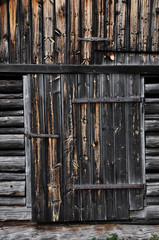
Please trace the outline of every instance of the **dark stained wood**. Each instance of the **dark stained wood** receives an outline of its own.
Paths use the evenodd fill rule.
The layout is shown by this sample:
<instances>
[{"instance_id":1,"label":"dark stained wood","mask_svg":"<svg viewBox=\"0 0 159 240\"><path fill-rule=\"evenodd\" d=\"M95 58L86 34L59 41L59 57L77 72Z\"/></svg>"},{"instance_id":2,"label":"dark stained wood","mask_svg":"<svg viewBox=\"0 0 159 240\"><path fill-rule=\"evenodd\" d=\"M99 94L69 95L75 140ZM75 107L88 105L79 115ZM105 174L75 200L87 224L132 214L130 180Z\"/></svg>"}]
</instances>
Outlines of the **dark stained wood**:
<instances>
[{"instance_id":1,"label":"dark stained wood","mask_svg":"<svg viewBox=\"0 0 159 240\"><path fill-rule=\"evenodd\" d=\"M12 127L8 128L2 127L4 128L0 128L0 134L23 134L24 132L24 128L14 128Z\"/></svg>"},{"instance_id":2,"label":"dark stained wood","mask_svg":"<svg viewBox=\"0 0 159 240\"><path fill-rule=\"evenodd\" d=\"M145 93L148 94L158 94L159 90L159 84L145 84Z\"/></svg>"},{"instance_id":3,"label":"dark stained wood","mask_svg":"<svg viewBox=\"0 0 159 240\"><path fill-rule=\"evenodd\" d=\"M48 202L47 211L47 221L63 221L64 217L64 213L63 211L64 207L63 194L64 185L62 173L63 168L62 161L62 147L63 143L62 138L62 133L63 129L62 126L61 115L62 109L59 110L59 106L61 106L62 102L61 94L62 82L61 76L53 75L47 75L45 77L46 85L45 83L46 105L46 128L49 135L55 136L55 138L49 138L47 144L47 171L48 171L47 178L47 186L48 184L47 191Z\"/></svg>"},{"instance_id":4,"label":"dark stained wood","mask_svg":"<svg viewBox=\"0 0 159 240\"><path fill-rule=\"evenodd\" d=\"M6 111L2 110L1 112L0 110L0 118L2 116L6 117L7 116L23 116L24 115L23 110L19 110L18 112L18 110L16 111L12 110L14 111Z\"/></svg>"},{"instance_id":5,"label":"dark stained wood","mask_svg":"<svg viewBox=\"0 0 159 240\"><path fill-rule=\"evenodd\" d=\"M10 49L10 63L20 63L20 57L21 53L20 49L19 45L20 46L20 12L19 13L20 7L20 2L17 0L13 0L15 1L9 1L9 22L10 30L9 28L10 37L10 41L9 45Z\"/></svg>"},{"instance_id":6,"label":"dark stained wood","mask_svg":"<svg viewBox=\"0 0 159 240\"><path fill-rule=\"evenodd\" d=\"M5 80L1 79L0 82L0 90L1 88L0 93L3 94L1 93L6 94L7 94L7 93L11 95L11 94L16 93L22 93L23 86L22 85L22 80Z\"/></svg>"},{"instance_id":7,"label":"dark stained wood","mask_svg":"<svg viewBox=\"0 0 159 240\"><path fill-rule=\"evenodd\" d=\"M25 155L25 151L23 150L0 150L0 156L24 156Z\"/></svg>"}]
</instances>

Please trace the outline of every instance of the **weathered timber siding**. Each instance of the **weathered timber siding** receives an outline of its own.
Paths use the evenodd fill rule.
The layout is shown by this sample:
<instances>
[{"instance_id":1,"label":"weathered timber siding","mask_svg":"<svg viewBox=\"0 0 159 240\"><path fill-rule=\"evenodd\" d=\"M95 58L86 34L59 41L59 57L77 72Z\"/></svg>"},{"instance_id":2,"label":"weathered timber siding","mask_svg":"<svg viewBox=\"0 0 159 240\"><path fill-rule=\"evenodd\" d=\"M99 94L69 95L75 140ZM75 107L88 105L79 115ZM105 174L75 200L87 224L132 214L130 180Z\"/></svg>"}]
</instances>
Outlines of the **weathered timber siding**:
<instances>
[{"instance_id":1,"label":"weathered timber siding","mask_svg":"<svg viewBox=\"0 0 159 240\"><path fill-rule=\"evenodd\" d=\"M0 27L1 31L0 35L1 63L20 63L24 64L31 63L37 64L42 63L54 63L61 64L65 63L84 64L92 64L96 62L100 64L137 63L149 63L158 64L158 52L159 47L158 40L158 22L159 14L155 11L158 6L158 1L135 0L127 1L104 0L96 1L88 0L76 1L72 0L68 2L64 0L56 1L52 1L48 0L44 1L24 0L26 1L10 0L11 1L4 0L0 6ZM104 38L110 38L110 42L100 42L78 41L78 37L85 38L95 37ZM126 52L139 51L135 53L123 53ZM118 51L121 53L113 53L113 51Z\"/></svg>"}]
</instances>

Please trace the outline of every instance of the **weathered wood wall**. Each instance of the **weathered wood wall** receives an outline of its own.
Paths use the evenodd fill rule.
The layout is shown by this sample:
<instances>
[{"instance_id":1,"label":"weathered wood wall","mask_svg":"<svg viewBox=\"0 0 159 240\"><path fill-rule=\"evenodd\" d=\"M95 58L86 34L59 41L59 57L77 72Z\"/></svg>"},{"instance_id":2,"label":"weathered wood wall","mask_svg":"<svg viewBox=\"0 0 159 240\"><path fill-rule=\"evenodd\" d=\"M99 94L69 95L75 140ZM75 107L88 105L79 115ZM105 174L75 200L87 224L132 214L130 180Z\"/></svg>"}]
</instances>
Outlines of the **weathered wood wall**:
<instances>
[{"instance_id":1,"label":"weathered wood wall","mask_svg":"<svg viewBox=\"0 0 159 240\"><path fill-rule=\"evenodd\" d=\"M55 1L49 0L41 1L31 0L3 0L0 4L0 63L20 63L24 64L31 63L37 64L44 63L61 64L65 63L80 64L91 64L95 63L104 64L119 64L123 63L128 64L132 63L141 64L149 63L158 64L159 37L158 28L159 17L157 0L147 1L149 0L131 0L127 1L117 0L81 0L76 1L56 0ZM78 37L83 38L89 38L94 37L111 39L110 41L94 42L78 40Z\"/></svg>"},{"instance_id":2,"label":"weathered wood wall","mask_svg":"<svg viewBox=\"0 0 159 240\"><path fill-rule=\"evenodd\" d=\"M0 2L0 63L3 64L61 64L101 64L105 65L126 64L158 64L159 56L159 33L158 29L159 21L159 5L158 0L95 0L72 0L68 1L64 0L4 0ZM61 219L60 213L66 208L61 200L66 192L66 202L70 202L70 181L76 182L77 171L73 168L75 178L72 180L70 168L71 160L74 157L72 152L75 136L77 129L72 127L76 118L75 110L69 109L71 98L77 94L75 83L76 76L71 75L66 77L58 75L33 74L32 77L32 94L28 95L32 98L32 129L25 128L30 131L33 130L38 134L42 133L57 134L61 136L60 140L50 138L49 141L45 139L39 138L32 139L34 165L33 166L32 172L36 178L33 178L34 189L33 198L39 208L35 207L36 211L33 211L33 216L38 216L39 221L45 218L46 214L45 203L40 199L47 199L49 203L47 213L51 222ZM24 149L23 122L21 117L23 104L20 92L17 100L12 92L12 85L6 79L4 84L1 80L0 105L0 133L2 137L0 139L0 156L16 156L16 161L5 157L5 161L1 161L3 171L10 171L14 165L15 171L24 171L24 164L18 165L18 157ZM148 172L147 177L147 182L158 182L158 173L154 171L158 165L158 154L157 150L158 136L156 132L155 136L152 134L147 134L147 152L146 167ZM152 204L158 204L157 194L155 198L151 198L156 190L155 184L153 187L148 186L147 191L147 202L150 206L145 211L152 213ZM96 140L98 140L99 132L99 111L94 110L93 117L97 122L93 123L97 133L93 133ZM158 132L157 122L150 118L146 120L146 132L152 129ZM146 111L150 114L158 113L158 103L150 103L146 105ZM98 147L93 154L96 160L97 170L96 182L98 181L99 167L97 163L97 159L101 153ZM67 174L63 176L61 174L63 157L67 163L65 167ZM145 214L132 212L132 218L144 218ZM64 192L60 192L60 186L65 180L68 187ZM2 172L1 181L4 176L7 182L9 177L7 172ZM49 194L48 196L42 184L43 180L44 185L48 184ZM59 113L57 105L60 105L63 100L63 109ZM123 75L125 82L134 77ZM31 142L25 138L25 147L30 146ZM88 75L84 75L85 81L84 86L87 86ZM41 160L47 156L49 166L46 166L46 162ZM111 75L107 77L112 81L117 76ZM10 134L18 134L17 141ZM49 167L49 173L46 179L45 172ZM69 117L60 121L61 115ZM72 82L73 86L68 87L68 81ZM86 144L83 143L83 151L86 151ZM13 148L18 146L16 154ZM99 196L99 203L104 196ZM58 154L53 150L59 148ZM14 85L18 90L17 81ZM15 181L15 175L10 177ZM75 158L74 163L77 168L76 163L77 159ZM12 116L10 116L10 109L12 109ZM22 176L16 175L19 180ZM95 92L96 97L100 92ZM65 133L62 137L62 134L65 128ZM62 152L62 146L64 146L64 152ZM155 90L149 86L151 91ZM88 94L87 91L81 94ZM68 96L70 92L73 96ZM82 131L87 131L84 127ZM73 151L78 152L78 148ZM130 177L129 182L133 181ZM156 149L154 154L154 145ZM8 154L8 148L11 147ZM86 167L89 172L89 166ZM53 215L49 213L53 211ZM121 165L120 168L125 167ZM10 198L8 202L10 205Z\"/></svg>"}]
</instances>

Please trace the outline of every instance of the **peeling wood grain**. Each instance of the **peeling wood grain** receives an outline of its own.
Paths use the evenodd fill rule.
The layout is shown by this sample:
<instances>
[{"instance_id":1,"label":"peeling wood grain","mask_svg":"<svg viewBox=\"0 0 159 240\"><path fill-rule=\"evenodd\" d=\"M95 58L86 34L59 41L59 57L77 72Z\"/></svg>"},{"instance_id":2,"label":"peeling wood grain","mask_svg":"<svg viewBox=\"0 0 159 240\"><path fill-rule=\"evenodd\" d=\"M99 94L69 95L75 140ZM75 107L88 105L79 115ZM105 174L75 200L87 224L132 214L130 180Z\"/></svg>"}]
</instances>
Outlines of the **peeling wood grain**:
<instances>
[{"instance_id":1,"label":"peeling wood grain","mask_svg":"<svg viewBox=\"0 0 159 240\"><path fill-rule=\"evenodd\" d=\"M43 4L43 16L44 40L44 62L47 64L52 64L54 61L54 55L55 55L54 51L55 47L54 48L55 43L54 34L54 27L55 29L54 22L54 12L55 2L49 1L51 0L45 0Z\"/></svg>"},{"instance_id":2,"label":"peeling wood grain","mask_svg":"<svg viewBox=\"0 0 159 240\"><path fill-rule=\"evenodd\" d=\"M61 64L66 63L66 37L69 37L67 36L66 35L66 0L55 0L55 9L56 19L55 40L56 62L57 64Z\"/></svg>"},{"instance_id":3,"label":"peeling wood grain","mask_svg":"<svg viewBox=\"0 0 159 240\"><path fill-rule=\"evenodd\" d=\"M88 0L83 0L81 3L81 12L82 16L81 23L81 32L82 36L80 37L87 38L92 37L92 0L86 1ZM90 42L82 42L81 45L81 56L82 60L81 64L84 64L89 65L92 60L92 43Z\"/></svg>"}]
</instances>

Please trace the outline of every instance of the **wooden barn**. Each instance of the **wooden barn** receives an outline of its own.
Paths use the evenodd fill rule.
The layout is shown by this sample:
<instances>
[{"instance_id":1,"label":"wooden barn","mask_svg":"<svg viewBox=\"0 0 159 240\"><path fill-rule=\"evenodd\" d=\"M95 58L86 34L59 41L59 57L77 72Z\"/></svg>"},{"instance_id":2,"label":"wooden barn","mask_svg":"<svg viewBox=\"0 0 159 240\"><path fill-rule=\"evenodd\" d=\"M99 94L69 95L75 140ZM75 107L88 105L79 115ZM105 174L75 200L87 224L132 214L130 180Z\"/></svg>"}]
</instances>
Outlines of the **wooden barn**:
<instances>
[{"instance_id":1,"label":"wooden barn","mask_svg":"<svg viewBox=\"0 0 159 240\"><path fill-rule=\"evenodd\" d=\"M0 7L0 220L27 220L39 222L82 222L89 221L155 223L159 221L159 0L0 0Z\"/></svg>"}]
</instances>

